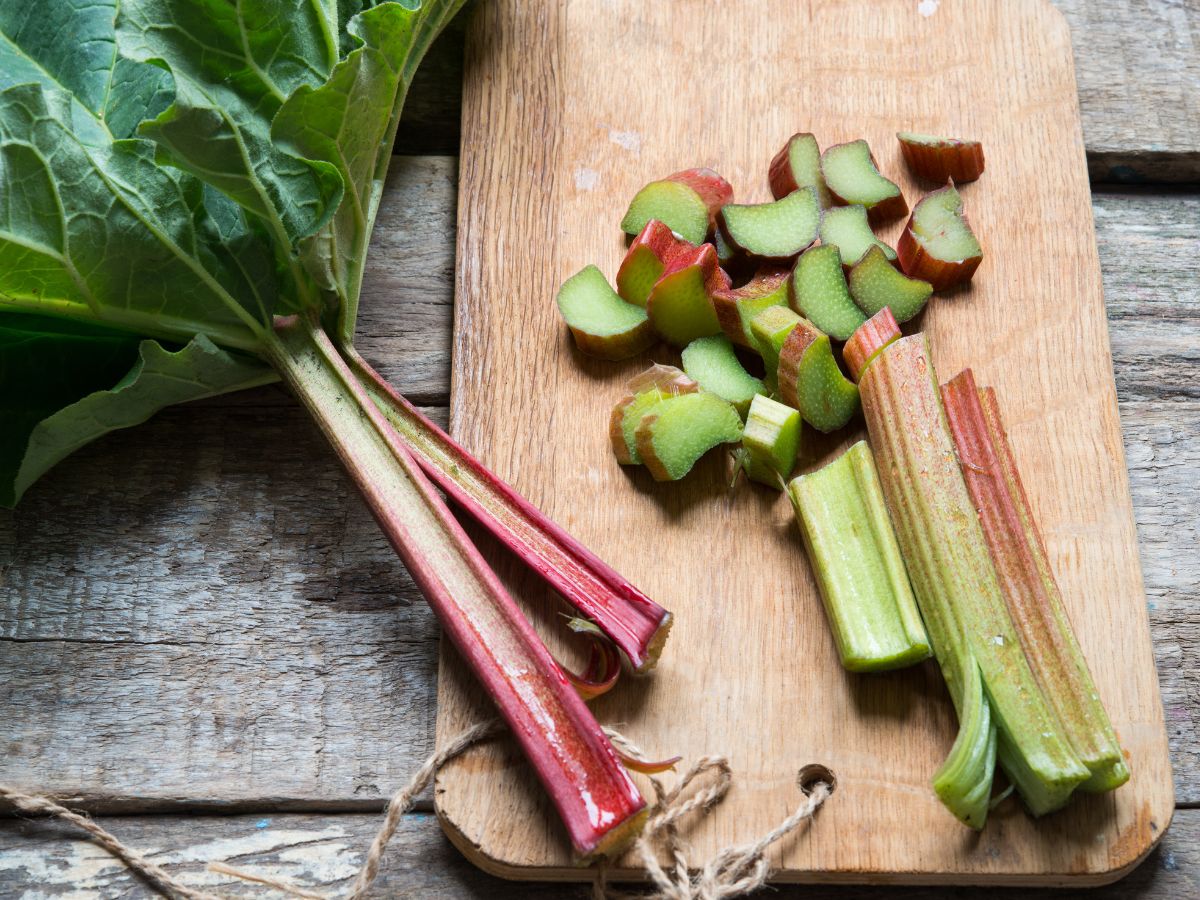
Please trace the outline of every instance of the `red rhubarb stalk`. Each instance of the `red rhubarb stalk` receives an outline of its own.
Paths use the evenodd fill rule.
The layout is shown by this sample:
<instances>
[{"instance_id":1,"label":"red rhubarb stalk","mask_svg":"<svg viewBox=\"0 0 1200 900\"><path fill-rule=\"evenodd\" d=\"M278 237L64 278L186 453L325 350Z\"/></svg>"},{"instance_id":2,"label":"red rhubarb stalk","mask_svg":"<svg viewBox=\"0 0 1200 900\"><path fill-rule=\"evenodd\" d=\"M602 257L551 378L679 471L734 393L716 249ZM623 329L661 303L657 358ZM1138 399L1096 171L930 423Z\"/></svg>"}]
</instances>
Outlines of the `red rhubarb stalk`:
<instances>
[{"instance_id":1,"label":"red rhubarb stalk","mask_svg":"<svg viewBox=\"0 0 1200 900\"><path fill-rule=\"evenodd\" d=\"M461 507L518 555L626 654L635 672L645 672L656 664L672 623L672 615L640 591L480 463L387 383L351 346L341 349L346 361L427 475Z\"/></svg>"},{"instance_id":2,"label":"red rhubarb stalk","mask_svg":"<svg viewBox=\"0 0 1200 900\"><path fill-rule=\"evenodd\" d=\"M646 804L614 748L538 636L465 533L397 433L323 331L296 316L279 320L267 350L278 370L312 414L338 454L388 538L470 669L492 698L558 810L577 853L587 858L616 850L637 833L647 815Z\"/></svg>"},{"instance_id":3,"label":"red rhubarb stalk","mask_svg":"<svg viewBox=\"0 0 1200 900\"><path fill-rule=\"evenodd\" d=\"M1005 432L994 389L978 390L969 368L941 387L943 402L966 484L979 518L1000 585L1026 655L1047 698L1055 708L1071 746L1092 773L1082 790L1111 790L1128 780L1129 773L1112 727L1070 623Z\"/></svg>"}]
</instances>

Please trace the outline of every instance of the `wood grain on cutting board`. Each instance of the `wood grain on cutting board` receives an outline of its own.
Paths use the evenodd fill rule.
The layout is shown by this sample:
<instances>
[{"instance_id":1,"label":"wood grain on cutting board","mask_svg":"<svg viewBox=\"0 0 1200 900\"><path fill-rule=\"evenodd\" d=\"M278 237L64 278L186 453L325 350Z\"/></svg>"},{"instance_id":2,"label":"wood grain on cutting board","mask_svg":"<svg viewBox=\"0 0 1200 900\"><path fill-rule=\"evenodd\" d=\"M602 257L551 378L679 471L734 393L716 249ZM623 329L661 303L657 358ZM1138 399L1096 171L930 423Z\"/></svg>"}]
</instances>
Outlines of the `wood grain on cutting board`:
<instances>
[{"instance_id":1,"label":"wood grain on cutting board","mask_svg":"<svg viewBox=\"0 0 1200 900\"><path fill-rule=\"evenodd\" d=\"M813 824L770 851L778 880L1084 884L1112 880L1146 854L1170 822L1173 794L1120 434L1067 27L1060 14L1044 2L673 2L488 0L470 28L463 111L452 430L479 457L678 617L660 667L648 679L626 679L593 706L601 722L616 725L654 756L726 754L737 784L721 806L686 831L696 863L731 844L753 840L779 822L800 800L795 775L805 763L820 762L835 772L839 788ZM594 361L577 354L553 304L557 285L588 262L613 275L625 248L617 224L629 198L646 181L690 166L711 165L732 181L740 201L767 200L766 164L792 131L813 131L824 145L865 136L885 173L899 181L911 203L935 185L913 183L903 167L893 133L905 129L979 138L987 150L987 174L961 191L986 256L970 290L935 298L923 320L943 382L968 364L982 384L994 384L1073 622L1130 762L1133 780L1114 794L1078 798L1063 812L1034 821L1011 799L996 809L981 835L966 830L940 806L928 783L955 738L956 719L935 664L877 677L842 671L786 500L757 486L728 491L724 459L713 453L681 484L655 484L644 470L619 468L608 449L606 422L626 378L650 362L678 360L665 346L625 364ZM517 878L583 878L544 794L514 748L503 742L476 749L442 771L436 790L437 810L452 839L481 867ZM438 736L442 742L491 710L447 646L440 674ZM553 647L565 652L558 606L518 563L497 551L490 557ZM893 242L901 222L882 232Z\"/></svg>"}]
</instances>

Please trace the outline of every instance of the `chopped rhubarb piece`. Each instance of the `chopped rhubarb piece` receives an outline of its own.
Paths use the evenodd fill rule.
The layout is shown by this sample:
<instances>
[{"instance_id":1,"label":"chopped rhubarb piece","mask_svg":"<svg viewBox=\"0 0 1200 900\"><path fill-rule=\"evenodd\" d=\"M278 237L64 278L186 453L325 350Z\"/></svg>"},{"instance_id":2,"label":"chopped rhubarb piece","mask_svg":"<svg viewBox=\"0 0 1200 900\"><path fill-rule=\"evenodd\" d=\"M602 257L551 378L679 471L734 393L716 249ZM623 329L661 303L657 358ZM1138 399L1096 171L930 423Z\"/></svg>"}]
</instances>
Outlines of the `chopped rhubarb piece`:
<instances>
[{"instance_id":1,"label":"chopped rhubarb piece","mask_svg":"<svg viewBox=\"0 0 1200 900\"><path fill-rule=\"evenodd\" d=\"M866 208L869 220L873 225L902 216L908 212L908 207L899 187L879 173L867 142L860 140L833 146L824 151L821 161L822 174L835 202L840 205L860 204Z\"/></svg>"},{"instance_id":2,"label":"chopped rhubarb piece","mask_svg":"<svg viewBox=\"0 0 1200 900\"><path fill-rule=\"evenodd\" d=\"M832 206L833 200L821 174L820 161L821 155L817 141L811 133L798 133L789 138L787 143L772 160L769 169L769 182L773 197L779 199L803 187L811 187L816 191L821 209L827 209Z\"/></svg>"},{"instance_id":3,"label":"chopped rhubarb piece","mask_svg":"<svg viewBox=\"0 0 1200 900\"><path fill-rule=\"evenodd\" d=\"M843 666L851 672L872 672L904 667L930 657L931 651L882 493L873 457L866 441L860 441L835 460L816 471L792 480L789 490Z\"/></svg>"},{"instance_id":4,"label":"chopped rhubarb piece","mask_svg":"<svg viewBox=\"0 0 1200 900\"><path fill-rule=\"evenodd\" d=\"M659 401L685 393L694 393L700 389L700 385L676 367L655 364L646 371L634 377L627 385L628 394L618 402L612 411L609 431L612 448L619 463L626 465L641 464L642 460L637 451L635 433L642 416Z\"/></svg>"},{"instance_id":5,"label":"chopped rhubarb piece","mask_svg":"<svg viewBox=\"0 0 1200 900\"><path fill-rule=\"evenodd\" d=\"M612 289L599 269L593 265L589 265L566 281L560 289L557 298L557 305L581 352L601 359L620 360L642 353L654 344L656 338L645 310L624 300Z\"/></svg>"},{"instance_id":6,"label":"chopped rhubarb piece","mask_svg":"<svg viewBox=\"0 0 1200 900\"><path fill-rule=\"evenodd\" d=\"M969 739L961 736L940 775L953 775L962 760L985 760L987 739L977 727L985 702L998 731L995 755L1031 810L1038 815L1060 807L1090 774L1064 736L1061 723L1031 669L1010 616L982 530L957 461L924 334L919 334L889 343L865 371L860 382L864 412L884 492L918 603L964 729L971 725ZM971 810L970 825L981 828L977 807L964 801L979 792L965 789L948 806ZM963 790L991 775L977 770L978 778L950 778ZM975 696L975 667L981 676L985 697Z\"/></svg>"},{"instance_id":7,"label":"chopped rhubarb piece","mask_svg":"<svg viewBox=\"0 0 1200 900\"><path fill-rule=\"evenodd\" d=\"M742 433L741 418L733 406L711 392L699 392L664 400L643 417L636 433L638 451L651 474L657 481L674 481L683 478L706 452L720 444L738 442Z\"/></svg>"},{"instance_id":8,"label":"chopped rhubarb piece","mask_svg":"<svg viewBox=\"0 0 1200 900\"><path fill-rule=\"evenodd\" d=\"M900 265L905 274L929 282L935 290L942 290L970 280L982 260L982 250L966 218L961 197L951 184L924 197L915 207L897 246Z\"/></svg>"},{"instance_id":9,"label":"chopped rhubarb piece","mask_svg":"<svg viewBox=\"0 0 1200 900\"><path fill-rule=\"evenodd\" d=\"M647 300L646 312L653 327L665 340L681 348L697 338L719 333L721 329L713 306L712 295L717 292L730 289L730 281L718 265L714 248L708 244L702 244L693 251L674 258L652 290Z\"/></svg>"},{"instance_id":10,"label":"chopped rhubarb piece","mask_svg":"<svg viewBox=\"0 0 1200 900\"><path fill-rule=\"evenodd\" d=\"M714 232L719 211L724 206L732 202L734 193L731 184L712 168L694 168L668 175L666 180L686 185L693 189L705 204L708 216L708 231L710 235Z\"/></svg>"},{"instance_id":11,"label":"chopped rhubarb piece","mask_svg":"<svg viewBox=\"0 0 1200 900\"><path fill-rule=\"evenodd\" d=\"M695 246L676 237L669 227L660 221L651 219L645 226L630 246L616 276L617 293L627 302L645 307L647 299L654 285L673 261L684 255L695 252Z\"/></svg>"},{"instance_id":12,"label":"chopped rhubarb piece","mask_svg":"<svg viewBox=\"0 0 1200 900\"><path fill-rule=\"evenodd\" d=\"M635 195L621 223L622 230L631 235L638 234L652 218L662 221L682 238L693 244L701 244L712 228L717 210L732 199L732 187L711 169L691 169L676 173L646 185Z\"/></svg>"},{"instance_id":13,"label":"chopped rhubarb piece","mask_svg":"<svg viewBox=\"0 0 1200 900\"><path fill-rule=\"evenodd\" d=\"M860 405L858 388L842 374L833 356L829 338L807 320L802 318L787 335L780 349L777 374L778 389L783 402L799 410L803 419L818 430L827 433L844 427L858 410Z\"/></svg>"},{"instance_id":14,"label":"chopped rhubarb piece","mask_svg":"<svg viewBox=\"0 0 1200 900\"><path fill-rule=\"evenodd\" d=\"M842 350L843 358L854 382L859 382L863 372L883 348L902 335L889 307L884 307L855 331L847 341Z\"/></svg>"},{"instance_id":15,"label":"chopped rhubarb piece","mask_svg":"<svg viewBox=\"0 0 1200 900\"><path fill-rule=\"evenodd\" d=\"M770 306L787 306L789 270L783 267L768 265L760 268L750 281L738 288L715 291L712 296L713 305L719 322L726 335L737 345L752 348L756 347L751 330L751 323L757 314Z\"/></svg>"},{"instance_id":16,"label":"chopped rhubarb piece","mask_svg":"<svg viewBox=\"0 0 1200 900\"><path fill-rule=\"evenodd\" d=\"M626 654L635 672L646 672L656 664L669 633L672 616L487 469L389 385L350 345L340 351L390 425L423 470L451 499L515 553L569 603L600 628L602 632Z\"/></svg>"},{"instance_id":17,"label":"chopped rhubarb piece","mask_svg":"<svg viewBox=\"0 0 1200 900\"><path fill-rule=\"evenodd\" d=\"M751 330L755 348L763 359L767 383L773 387L777 385L776 379L779 362L779 354L788 335L802 320L796 313L786 306L771 306L756 315L751 322Z\"/></svg>"},{"instance_id":18,"label":"chopped rhubarb piece","mask_svg":"<svg viewBox=\"0 0 1200 900\"><path fill-rule=\"evenodd\" d=\"M852 268L848 279L849 291L854 303L868 316L873 316L883 309L890 308L897 322L902 323L910 320L923 310L934 289L929 282L906 276L897 270L878 247L871 247L857 264Z\"/></svg>"},{"instance_id":19,"label":"chopped rhubarb piece","mask_svg":"<svg viewBox=\"0 0 1200 900\"><path fill-rule=\"evenodd\" d=\"M1129 773L1116 737L1074 633L1013 457L993 389L977 390L971 370L965 370L940 389L965 482L981 524L993 564L1025 654L1045 694L1057 712L1066 738L1092 775L1079 789L1108 791L1128 781Z\"/></svg>"},{"instance_id":20,"label":"chopped rhubarb piece","mask_svg":"<svg viewBox=\"0 0 1200 900\"><path fill-rule=\"evenodd\" d=\"M830 336L844 342L866 319L851 296L843 270L840 252L836 246L822 245L806 250L797 261L790 284L790 300L792 308Z\"/></svg>"},{"instance_id":21,"label":"chopped rhubarb piece","mask_svg":"<svg viewBox=\"0 0 1200 900\"><path fill-rule=\"evenodd\" d=\"M871 229L865 206L855 205L834 207L824 212L819 233L821 243L825 245L835 245L840 249L843 268L847 270L859 260L871 246L878 246L890 261L895 261L897 256L896 251L876 237Z\"/></svg>"},{"instance_id":22,"label":"chopped rhubarb piece","mask_svg":"<svg viewBox=\"0 0 1200 900\"><path fill-rule=\"evenodd\" d=\"M763 390L763 382L745 371L738 359L730 339L723 334L696 339L682 351L682 360L685 372L705 390L711 392L733 404L741 416L745 416L753 398Z\"/></svg>"},{"instance_id":23,"label":"chopped rhubarb piece","mask_svg":"<svg viewBox=\"0 0 1200 900\"><path fill-rule=\"evenodd\" d=\"M759 259L777 262L789 261L815 241L818 233L821 213L815 190L811 188L802 188L776 201L749 205L728 204L722 208L719 217L720 227L730 244Z\"/></svg>"},{"instance_id":24,"label":"chopped rhubarb piece","mask_svg":"<svg viewBox=\"0 0 1200 900\"><path fill-rule=\"evenodd\" d=\"M984 171L984 156L980 141L941 137L909 132L899 132L897 136L906 163L914 175L942 183L951 180L960 184L977 180Z\"/></svg>"},{"instance_id":25,"label":"chopped rhubarb piece","mask_svg":"<svg viewBox=\"0 0 1200 900\"><path fill-rule=\"evenodd\" d=\"M793 470L801 442L801 419L798 411L760 394L753 397L742 436L743 468L750 479L777 489L784 483Z\"/></svg>"}]
</instances>

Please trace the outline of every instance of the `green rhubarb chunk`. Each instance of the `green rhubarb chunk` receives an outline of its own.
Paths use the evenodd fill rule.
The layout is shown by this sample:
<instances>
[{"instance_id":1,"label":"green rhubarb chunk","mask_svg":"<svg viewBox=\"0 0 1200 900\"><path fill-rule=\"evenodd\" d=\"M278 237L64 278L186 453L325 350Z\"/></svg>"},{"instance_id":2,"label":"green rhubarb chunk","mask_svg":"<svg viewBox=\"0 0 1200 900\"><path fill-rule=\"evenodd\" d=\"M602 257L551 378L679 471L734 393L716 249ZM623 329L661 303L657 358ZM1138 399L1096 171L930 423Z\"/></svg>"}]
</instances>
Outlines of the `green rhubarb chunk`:
<instances>
[{"instance_id":1,"label":"green rhubarb chunk","mask_svg":"<svg viewBox=\"0 0 1200 900\"><path fill-rule=\"evenodd\" d=\"M690 343L682 352L683 367L686 374L700 384L701 388L717 395L733 404L741 416L745 416L753 399L763 391L763 382L745 371L735 354L732 342L724 334L700 338Z\"/></svg>"},{"instance_id":2,"label":"green rhubarb chunk","mask_svg":"<svg viewBox=\"0 0 1200 900\"><path fill-rule=\"evenodd\" d=\"M885 307L889 308L898 323L906 322L920 313L934 290L929 282L907 276L896 269L878 247L871 247L863 257L851 270L848 281L850 294L860 310L868 316L873 316Z\"/></svg>"},{"instance_id":3,"label":"green rhubarb chunk","mask_svg":"<svg viewBox=\"0 0 1200 900\"><path fill-rule=\"evenodd\" d=\"M751 322L751 331L754 341L754 345L763 359L768 382L775 384L780 352L787 337L802 318L786 306L771 306L756 315Z\"/></svg>"},{"instance_id":4,"label":"green rhubarb chunk","mask_svg":"<svg viewBox=\"0 0 1200 900\"><path fill-rule=\"evenodd\" d=\"M567 280L560 289L557 298L558 307L580 350L587 354L606 359L624 359L645 351L656 341L645 310L638 306L625 302L608 283L602 272L595 265L589 265Z\"/></svg>"},{"instance_id":5,"label":"green rhubarb chunk","mask_svg":"<svg viewBox=\"0 0 1200 900\"><path fill-rule=\"evenodd\" d=\"M820 205L814 188L801 188L776 201L750 205L728 204L721 209L721 226L731 244L757 257L768 259L788 259L796 256L816 240L821 216Z\"/></svg>"},{"instance_id":6,"label":"green rhubarb chunk","mask_svg":"<svg viewBox=\"0 0 1200 900\"><path fill-rule=\"evenodd\" d=\"M797 411L760 393L754 397L750 407L742 437L743 457L743 468L749 478L778 489L790 475L800 448L801 434L801 417Z\"/></svg>"},{"instance_id":7,"label":"green rhubarb chunk","mask_svg":"<svg viewBox=\"0 0 1200 900\"><path fill-rule=\"evenodd\" d=\"M741 251L736 246L732 245L724 235L719 227L713 231L712 242L717 254L718 261L723 266L728 266L737 259Z\"/></svg>"},{"instance_id":8,"label":"green rhubarb chunk","mask_svg":"<svg viewBox=\"0 0 1200 900\"><path fill-rule=\"evenodd\" d=\"M828 619L843 666L849 671L868 672L902 668L930 657L931 650L888 513L871 450L865 441L860 441L835 460L817 471L795 478L789 486L805 544L823 598Z\"/></svg>"},{"instance_id":9,"label":"green rhubarb chunk","mask_svg":"<svg viewBox=\"0 0 1200 900\"><path fill-rule=\"evenodd\" d=\"M637 235L651 219L660 220L682 238L694 244L704 242L709 226L709 213L704 199L691 187L677 181L664 180L648 183L633 198L621 222L621 228L626 234Z\"/></svg>"},{"instance_id":10,"label":"green rhubarb chunk","mask_svg":"<svg viewBox=\"0 0 1200 900\"><path fill-rule=\"evenodd\" d=\"M843 375L834 357L828 335L818 334L801 350L799 361L795 360L792 343L802 336L794 332L781 350L778 374L778 383L783 401L798 409L805 421L821 432L828 433L844 427L860 409L859 388Z\"/></svg>"},{"instance_id":11,"label":"green rhubarb chunk","mask_svg":"<svg viewBox=\"0 0 1200 900\"><path fill-rule=\"evenodd\" d=\"M718 334L722 331L712 300L712 291L727 288L729 283L717 265L715 252L710 245L705 244L698 248L693 259L682 259L674 261L679 267L664 273L649 294L646 308L652 327L671 344L682 348L697 338Z\"/></svg>"},{"instance_id":12,"label":"green rhubarb chunk","mask_svg":"<svg viewBox=\"0 0 1200 900\"><path fill-rule=\"evenodd\" d=\"M656 389L638 394L624 405L621 420L621 430L628 453L628 464L641 464L642 460L637 448L636 435L636 430L645 415L663 401L674 395Z\"/></svg>"},{"instance_id":13,"label":"green rhubarb chunk","mask_svg":"<svg viewBox=\"0 0 1200 900\"><path fill-rule=\"evenodd\" d=\"M820 163L821 153L815 137L810 132L793 136L786 149L791 175L797 187L811 187L816 190L821 209L828 209L834 203L821 173Z\"/></svg>"},{"instance_id":14,"label":"green rhubarb chunk","mask_svg":"<svg viewBox=\"0 0 1200 900\"><path fill-rule=\"evenodd\" d=\"M639 456L657 481L674 481L683 478L706 452L719 445L739 441L743 432L741 419L733 405L712 393L702 392L678 396L665 400L644 414L636 430L636 440Z\"/></svg>"},{"instance_id":15,"label":"green rhubarb chunk","mask_svg":"<svg viewBox=\"0 0 1200 900\"><path fill-rule=\"evenodd\" d=\"M837 246L822 245L806 250L798 260L791 279L791 302L794 309L828 335L840 341L846 341L866 319L851 296L843 270L841 256Z\"/></svg>"},{"instance_id":16,"label":"green rhubarb chunk","mask_svg":"<svg viewBox=\"0 0 1200 900\"><path fill-rule=\"evenodd\" d=\"M894 261L897 257L896 251L876 237L870 226L866 209L863 205L856 204L828 209L823 215L819 233L821 243L825 245L834 245L839 248L844 266L850 267L862 257L871 246L878 246L890 261Z\"/></svg>"}]
</instances>

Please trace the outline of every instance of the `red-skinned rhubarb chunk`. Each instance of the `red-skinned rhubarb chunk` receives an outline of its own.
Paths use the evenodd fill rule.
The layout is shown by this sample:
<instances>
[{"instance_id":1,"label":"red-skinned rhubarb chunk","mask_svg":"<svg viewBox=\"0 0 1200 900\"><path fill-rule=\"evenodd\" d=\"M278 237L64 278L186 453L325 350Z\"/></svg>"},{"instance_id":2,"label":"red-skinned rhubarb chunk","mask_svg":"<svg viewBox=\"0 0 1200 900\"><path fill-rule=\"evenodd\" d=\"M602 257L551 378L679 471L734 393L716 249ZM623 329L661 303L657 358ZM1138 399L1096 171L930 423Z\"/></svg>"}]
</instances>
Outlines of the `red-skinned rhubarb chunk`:
<instances>
[{"instance_id":1,"label":"red-skinned rhubarb chunk","mask_svg":"<svg viewBox=\"0 0 1200 900\"><path fill-rule=\"evenodd\" d=\"M963 475L982 528L1008 607L1026 655L1041 686L1057 712L1067 739L1092 775L1079 789L1102 791L1115 788L1128 781L1129 773L1116 737L1074 633L1020 477L999 412L996 394L991 388L978 391L970 368L940 388Z\"/></svg>"},{"instance_id":2,"label":"red-skinned rhubarb chunk","mask_svg":"<svg viewBox=\"0 0 1200 900\"><path fill-rule=\"evenodd\" d=\"M858 410L860 405L858 388L843 376L833 356L829 338L806 319L801 318L784 340L779 352L777 379L779 394L784 403L799 410L804 420L818 430L827 433L844 427Z\"/></svg>"},{"instance_id":3,"label":"red-skinned rhubarb chunk","mask_svg":"<svg viewBox=\"0 0 1200 900\"><path fill-rule=\"evenodd\" d=\"M859 383L863 372L883 348L900 337L901 333L897 323L889 308L885 307L865 322L852 334L843 347L843 359L854 381Z\"/></svg>"},{"instance_id":4,"label":"red-skinned rhubarb chunk","mask_svg":"<svg viewBox=\"0 0 1200 900\"><path fill-rule=\"evenodd\" d=\"M662 402L643 417L636 433L638 451L649 472L657 481L674 481L683 478L703 455L716 446L741 440L742 422L735 408L717 395L705 391L679 396Z\"/></svg>"},{"instance_id":5,"label":"red-skinned rhubarb chunk","mask_svg":"<svg viewBox=\"0 0 1200 900\"><path fill-rule=\"evenodd\" d=\"M645 186L635 195L621 223L622 230L631 235L638 234L652 218L662 221L683 238L693 244L700 244L712 229L717 211L732 199L732 187L712 169L691 169L675 173Z\"/></svg>"},{"instance_id":6,"label":"red-skinned rhubarb chunk","mask_svg":"<svg viewBox=\"0 0 1200 900\"><path fill-rule=\"evenodd\" d=\"M779 199L803 187L815 188L821 208L826 209L832 205L833 200L821 174L819 145L812 133L798 133L793 135L772 160L769 167L769 182L773 197Z\"/></svg>"},{"instance_id":7,"label":"red-skinned rhubarb chunk","mask_svg":"<svg viewBox=\"0 0 1200 900\"><path fill-rule=\"evenodd\" d=\"M906 275L929 282L935 290L942 290L969 281L982 261L982 250L968 223L961 197L951 184L924 197L914 209L897 245L897 251L901 268Z\"/></svg>"},{"instance_id":8,"label":"red-skinned rhubarb chunk","mask_svg":"<svg viewBox=\"0 0 1200 900\"><path fill-rule=\"evenodd\" d=\"M636 447L636 429L643 415L659 401L686 393L693 393L700 390L700 385L681 370L673 366L655 364L635 377L627 383L627 394L615 405L610 418L610 440L616 460L623 465L636 465L642 462Z\"/></svg>"},{"instance_id":9,"label":"red-skinned rhubarb chunk","mask_svg":"<svg viewBox=\"0 0 1200 900\"><path fill-rule=\"evenodd\" d=\"M751 329L752 320L762 311L773 306L785 306L788 301L788 278L790 271L785 267L767 265L760 268L748 282L740 287L715 291L712 296L713 305L719 322L726 335L737 345L754 349L756 345Z\"/></svg>"},{"instance_id":10,"label":"red-skinned rhubarb chunk","mask_svg":"<svg viewBox=\"0 0 1200 900\"><path fill-rule=\"evenodd\" d=\"M629 247L616 276L617 294L629 303L644 307L651 290L668 266L679 257L696 252L694 245L678 238L667 225L658 220L650 220Z\"/></svg>"},{"instance_id":11,"label":"red-skinned rhubarb chunk","mask_svg":"<svg viewBox=\"0 0 1200 900\"><path fill-rule=\"evenodd\" d=\"M715 230L718 213L723 206L732 202L734 192L731 184L712 168L701 168L688 169L669 175L666 180L683 184L693 189L705 204L708 216L708 229L710 234Z\"/></svg>"},{"instance_id":12,"label":"red-skinned rhubarb chunk","mask_svg":"<svg viewBox=\"0 0 1200 900\"><path fill-rule=\"evenodd\" d=\"M1039 815L1059 808L1090 774L1066 739L1057 715L1032 671L1010 616L981 527L957 461L925 335L919 334L889 343L865 371L860 382L864 412L884 491L915 594L964 728L981 700L973 695L973 666L978 668L998 734L996 752L1002 766L1033 813ZM968 755L982 760L983 752Z\"/></svg>"},{"instance_id":13,"label":"red-skinned rhubarb chunk","mask_svg":"<svg viewBox=\"0 0 1200 900\"><path fill-rule=\"evenodd\" d=\"M721 329L713 305L712 294L730 288L730 280L718 265L714 248L708 244L703 244L691 251L674 258L649 294L646 307L650 322L659 335L675 346L683 347L697 338L719 333Z\"/></svg>"},{"instance_id":14,"label":"red-skinned rhubarb chunk","mask_svg":"<svg viewBox=\"0 0 1200 900\"><path fill-rule=\"evenodd\" d=\"M557 297L557 305L580 351L588 355L607 360L621 360L642 353L655 343L655 335L645 309L625 301L610 287L604 276L596 266L590 264L563 283Z\"/></svg>"},{"instance_id":15,"label":"red-skinned rhubarb chunk","mask_svg":"<svg viewBox=\"0 0 1200 900\"><path fill-rule=\"evenodd\" d=\"M647 815L646 803L605 734L527 620L472 543L400 438L324 332L296 316L278 321L270 349L281 375L298 395L342 459L377 521L473 675L487 691L556 807L577 853L585 859L618 850L639 832Z\"/></svg>"},{"instance_id":16,"label":"red-skinned rhubarb chunk","mask_svg":"<svg viewBox=\"0 0 1200 900\"><path fill-rule=\"evenodd\" d=\"M982 146L979 141L940 137L910 132L899 132L897 136L903 156L911 172L918 177L944 183L949 179L960 184L977 180L984 171L984 158Z\"/></svg>"},{"instance_id":17,"label":"red-skinned rhubarb chunk","mask_svg":"<svg viewBox=\"0 0 1200 900\"><path fill-rule=\"evenodd\" d=\"M880 173L866 141L860 140L828 147L823 154L821 161L822 175L836 203L840 205L861 205L866 208L870 222L873 226L908 213L908 206L899 187Z\"/></svg>"},{"instance_id":18,"label":"red-skinned rhubarb chunk","mask_svg":"<svg viewBox=\"0 0 1200 900\"><path fill-rule=\"evenodd\" d=\"M603 633L625 653L636 673L650 670L657 662L672 625L671 615L475 459L454 440L398 393L350 346L341 352L372 398L423 470L451 499L515 553L569 603L600 628Z\"/></svg>"}]
</instances>

